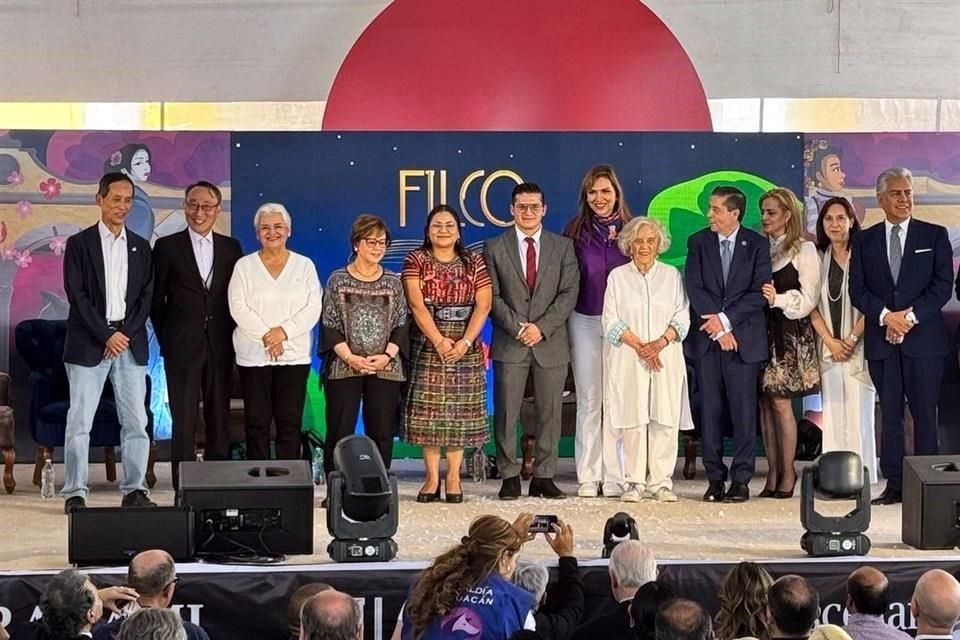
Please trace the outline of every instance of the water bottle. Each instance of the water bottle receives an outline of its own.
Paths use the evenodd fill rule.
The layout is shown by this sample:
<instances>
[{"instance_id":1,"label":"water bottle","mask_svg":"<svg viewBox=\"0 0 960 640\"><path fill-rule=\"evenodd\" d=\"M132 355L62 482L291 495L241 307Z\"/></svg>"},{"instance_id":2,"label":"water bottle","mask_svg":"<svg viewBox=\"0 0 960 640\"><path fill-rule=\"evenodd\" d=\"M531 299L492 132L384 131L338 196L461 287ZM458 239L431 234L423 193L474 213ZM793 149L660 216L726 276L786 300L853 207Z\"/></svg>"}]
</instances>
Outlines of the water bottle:
<instances>
[{"instance_id":1,"label":"water bottle","mask_svg":"<svg viewBox=\"0 0 960 640\"><path fill-rule=\"evenodd\" d=\"M467 471L474 482L481 483L487 479L486 466L487 459L482 447L476 447L467 459Z\"/></svg>"},{"instance_id":2,"label":"water bottle","mask_svg":"<svg viewBox=\"0 0 960 640\"><path fill-rule=\"evenodd\" d=\"M320 446L312 446L312 471L315 485L321 485L325 484L324 457L323 448Z\"/></svg>"},{"instance_id":3,"label":"water bottle","mask_svg":"<svg viewBox=\"0 0 960 640\"><path fill-rule=\"evenodd\" d=\"M199 449L196 453L195 457L195 461L198 462L204 462L204 451Z\"/></svg>"},{"instance_id":4,"label":"water bottle","mask_svg":"<svg viewBox=\"0 0 960 640\"><path fill-rule=\"evenodd\" d=\"M42 471L41 496L44 499L50 499L54 498L56 490L55 485L55 471L52 462L50 458L47 457Z\"/></svg>"}]
</instances>

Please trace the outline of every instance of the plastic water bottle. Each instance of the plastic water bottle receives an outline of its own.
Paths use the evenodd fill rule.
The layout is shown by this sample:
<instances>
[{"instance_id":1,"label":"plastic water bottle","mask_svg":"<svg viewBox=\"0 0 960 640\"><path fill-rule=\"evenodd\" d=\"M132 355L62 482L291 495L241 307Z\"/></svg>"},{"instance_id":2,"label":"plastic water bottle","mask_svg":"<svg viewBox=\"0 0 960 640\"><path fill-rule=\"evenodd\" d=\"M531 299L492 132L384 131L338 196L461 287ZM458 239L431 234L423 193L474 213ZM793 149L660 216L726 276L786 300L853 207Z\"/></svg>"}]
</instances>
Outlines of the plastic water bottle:
<instances>
[{"instance_id":1,"label":"plastic water bottle","mask_svg":"<svg viewBox=\"0 0 960 640\"><path fill-rule=\"evenodd\" d=\"M50 458L46 458L44 466L42 470L41 495L42 499L50 499L54 498L56 490L55 483L55 471L52 462Z\"/></svg>"},{"instance_id":2,"label":"plastic water bottle","mask_svg":"<svg viewBox=\"0 0 960 640\"><path fill-rule=\"evenodd\" d=\"M321 485L325 484L324 457L323 448L319 446L312 446L312 471L315 485Z\"/></svg>"}]
</instances>

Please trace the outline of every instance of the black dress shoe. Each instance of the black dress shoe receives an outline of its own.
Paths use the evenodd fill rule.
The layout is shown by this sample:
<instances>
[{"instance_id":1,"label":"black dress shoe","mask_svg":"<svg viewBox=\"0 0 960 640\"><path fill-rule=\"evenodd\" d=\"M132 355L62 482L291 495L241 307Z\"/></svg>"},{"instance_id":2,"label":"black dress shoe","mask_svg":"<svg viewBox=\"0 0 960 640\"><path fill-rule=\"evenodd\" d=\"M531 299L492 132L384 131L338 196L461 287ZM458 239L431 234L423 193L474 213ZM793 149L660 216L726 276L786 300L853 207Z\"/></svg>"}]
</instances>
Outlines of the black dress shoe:
<instances>
[{"instance_id":1,"label":"black dress shoe","mask_svg":"<svg viewBox=\"0 0 960 640\"><path fill-rule=\"evenodd\" d=\"M321 501L320 508L323 509L328 509L329 507L329 499L330 498L326 497Z\"/></svg>"},{"instance_id":2,"label":"black dress shoe","mask_svg":"<svg viewBox=\"0 0 960 640\"><path fill-rule=\"evenodd\" d=\"M724 497L724 502L733 503L746 502L749 498L749 490L746 484L743 483L733 482Z\"/></svg>"},{"instance_id":3,"label":"black dress shoe","mask_svg":"<svg viewBox=\"0 0 960 640\"><path fill-rule=\"evenodd\" d=\"M74 496L66 499L64 506L64 513L69 515L69 514L86 508L86 506L84 498L80 496Z\"/></svg>"},{"instance_id":4,"label":"black dress shoe","mask_svg":"<svg viewBox=\"0 0 960 640\"><path fill-rule=\"evenodd\" d=\"M535 478L530 481L529 492L529 497L540 497L550 499L564 499L568 496L556 486L552 478Z\"/></svg>"},{"instance_id":5,"label":"black dress shoe","mask_svg":"<svg viewBox=\"0 0 960 640\"><path fill-rule=\"evenodd\" d=\"M871 504L877 506L890 505L902 502L902 494L900 490L892 489L891 487L887 486L881 494L876 498L871 500Z\"/></svg>"},{"instance_id":6,"label":"black dress shoe","mask_svg":"<svg viewBox=\"0 0 960 640\"><path fill-rule=\"evenodd\" d=\"M498 498L501 500L515 500L519 498L521 494L521 483L519 476L507 478L503 478L502 485L498 493Z\"/></svg>"},{"instance_id":7,"label":"black dress shoe","mask_svg":"<svg viewBox=\"0 0 960 640\"><path fill-rule=\"evenodd\" d=\"M416 500L419 503L429 503L436 502L441 500L441 486L439 480L435 492L431 493L418 492Z\"/></svg>"},{"instance_id":8,"label":"black dress shoe","mask_svg":"<svg viewBox=\"0 0 960 640\"><path fill-rule=\"evenodd\" d=\"M720 502L724 499L725 490L723 481L710 481L708 487L708 488L703 497L703 501L710 502Z\"/></svg>"},{"instance_id":9,"label":"black dress shoe","mask_svg":"<svg viewBox=\"0 0 960 640\"><path fill-rule=\"evenodd\" d=\"M157 507L157 504L149 499L146 492L141 490L135 490L123 496L121 504L122 507Z\"/></svg>"}]
</instances>

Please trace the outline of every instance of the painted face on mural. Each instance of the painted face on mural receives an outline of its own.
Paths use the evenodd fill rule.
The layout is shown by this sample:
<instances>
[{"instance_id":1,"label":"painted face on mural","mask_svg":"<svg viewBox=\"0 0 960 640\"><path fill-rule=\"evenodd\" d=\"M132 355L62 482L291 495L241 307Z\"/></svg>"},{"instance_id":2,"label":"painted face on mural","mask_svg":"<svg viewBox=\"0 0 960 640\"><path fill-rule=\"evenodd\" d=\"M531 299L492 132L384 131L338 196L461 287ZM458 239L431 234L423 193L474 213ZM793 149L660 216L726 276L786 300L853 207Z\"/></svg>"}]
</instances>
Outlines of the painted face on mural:
<instances>
[{"instance_id":1,"label":"painted face on mural","mask_svg":"<svg viewBox=\"0 0 960 640\"><path fill-rule=\"evenodd\" d=\"M207 188L201 186L193 188L187 195L184 204L185 215L188 226L198 235L205 236L213 229L220 210L219 204L215 195Z\"/></svg>"},{"instance_id":2,"label":"painted face on mural","mask_svg":"<svg viewBox=\"0 0 960 640\"><path fill-rule=\"evenodd\" d=\"M587 191L587 201L588 205L595 215L602 217L608 217L613 213L616 208L617 202L616 192L610 180L605 177L598 177Z\"/></svg>"},{"instance_id":3,"label":"painted face on mural","mask_svg":"<svg viewBox=\"0 0 960 640\"><path fill-rule=\"evenodd\" d=\"M710 195L709 202L708 217L710 229L715 232L723 236L727 236L735 230L739 223L739 212L737 209L729 210L726 205L726 199L724 196Z\"/></svg>"},{"instance_id":4,"label":"painted face on mural","mask_svg":"<svg viewBox=\"0 0 960 640\"><path fill-rule=\"evenodd\" d=\"M130 163L130 177L136 181L145 182L148 180L152 170L150 162L149 153L143 149L139 149L132 155Z\"/></svg>"},{"instance_id":5,"label":"painted face on mural","mask_svg":"<svg viewBox=\"0 0 960 640\"><path fill-rule=\"evenodd\" d=\"M270 212L262 215L258 223L257 230L257 237L264 249L281 249L285 247L286 241L290 235L290 228L285 222L282 214L278 212Z\"/></svg>"},{"instance_id":6,"label":"painted face on mural","mask_svg":"<svg viewBox=\"0 0 960 640\"><path fill-rule=\"evenodd\" d=\"M778 238L786 232L786 228L790 213L782 208L779 201L776 198L770 197L763 200L761 204L761 222L763 231L768 237Z\"/></svg>"},{"instance_id":7,"label":"painted face on mural","mask_svg":"<svg viewBox=\"0 0 960 640\"><path fill-rule=\"evenodd\" d=\"M895 224L902 222L911 216L913 207L913 196L912 183L908 179L900 177L893 177L887 180L885 191L878 196L878 200L888 220Z\"/></svg>"},{"instance_id":8,"label":"painted face on mural","mask_svg":"<svg viewBox=\"0 0 960 640\"><path fill-rule=\"evenodd\" d=\"M835 193L842 193L845 185L845 175L841 169L840 158L836 155L832 154L824 157L821 163L821 169L817 174L817 180L825 190Z\"/></svg>"},{"instance_id":9,"label":"painted face on mural","mask_svg":"<svg viewBox=\"0 0 960 640\"><path fill-rule=\"evenodd\" d=\"M101 210L101 219L106 226L116 233L118 233L131 209L133 200L133 188L131 184L123 179L111 184L105 197L97 194L96 201Z\"/></svg>"},{"instance_id":10,"label":"painted face on mural","mask_svg":"<svg viewBox=\"0 0 960 640\"><path fill-rule=\"evenodd\" d=\"M428 233L430 241L432 247L440 249L448 249L453 247L459 238L459 231L456 220L449 212L441 211L432 218L428 229Z\"/></svg>"},{"instance_id":11,"label":"painted face on mural","mask_svg":"<svg viewBox=\"0 0 960 640\"><path fill-rule=\"evenodd\" d=\"M543 202L543 198L542 194L536 193L523 193L517 195L514 202L511 205L511 212L517 228L526 235L533 235L540 227L542 223L542 219L546 212L547 208Z\"/></svg>"}]
</instances>

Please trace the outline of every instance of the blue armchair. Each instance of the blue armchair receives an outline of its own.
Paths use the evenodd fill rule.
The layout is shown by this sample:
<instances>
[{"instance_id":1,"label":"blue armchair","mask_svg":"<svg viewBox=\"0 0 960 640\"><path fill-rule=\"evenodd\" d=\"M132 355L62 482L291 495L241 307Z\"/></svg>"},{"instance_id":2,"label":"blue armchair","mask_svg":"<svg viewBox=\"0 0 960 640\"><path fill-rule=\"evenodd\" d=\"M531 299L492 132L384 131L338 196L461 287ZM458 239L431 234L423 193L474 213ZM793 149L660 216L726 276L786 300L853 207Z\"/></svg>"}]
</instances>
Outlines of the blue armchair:
<instances>
[{"instance_id":1,"label":"blue armchair","mask_svg":"<svg viewBox=\"0 0 960 640\"><path fill-rule=\"evenodd\" d=\"M44 460L52 458L53 448L64 446L67 413L69 406L69 385L63 361L63 353L66 334L66 320L31 319L20 322L15 329L15 342L17 351L30 368L28 384L30 401L27 421L31 435L37 446L33 483L39 487ZM108 379L96 412L90 438L90 447L103 447L107 480L116 482L116 462L113 448L120 445L120 424L111 386ZM154 466L156 458L156 446L153 440L153 416L149 406L151 383L148 375L145 402L151 446L146 479L148 486L153 487L156 481Z\"/></svg>"}]
</instances>

